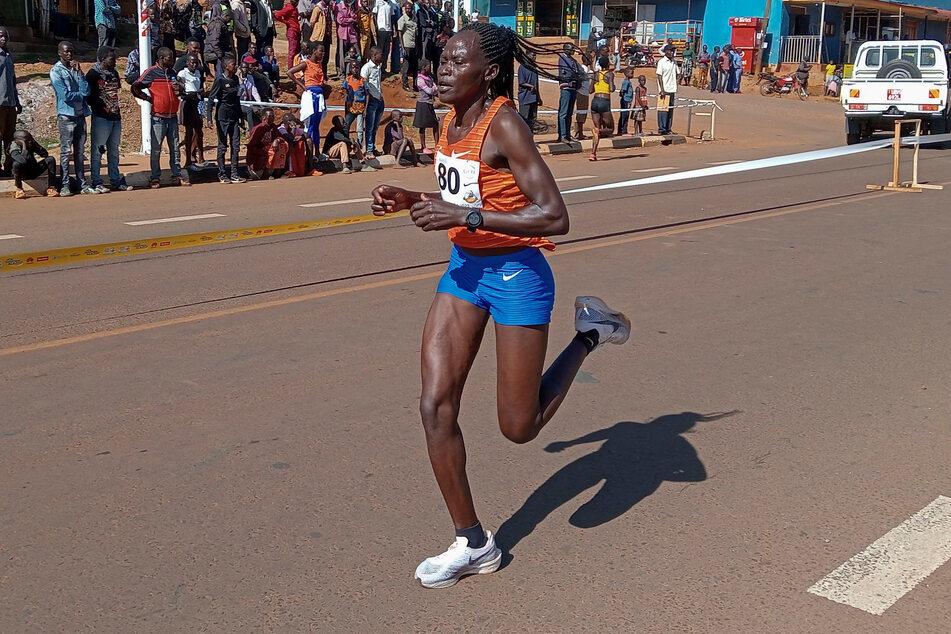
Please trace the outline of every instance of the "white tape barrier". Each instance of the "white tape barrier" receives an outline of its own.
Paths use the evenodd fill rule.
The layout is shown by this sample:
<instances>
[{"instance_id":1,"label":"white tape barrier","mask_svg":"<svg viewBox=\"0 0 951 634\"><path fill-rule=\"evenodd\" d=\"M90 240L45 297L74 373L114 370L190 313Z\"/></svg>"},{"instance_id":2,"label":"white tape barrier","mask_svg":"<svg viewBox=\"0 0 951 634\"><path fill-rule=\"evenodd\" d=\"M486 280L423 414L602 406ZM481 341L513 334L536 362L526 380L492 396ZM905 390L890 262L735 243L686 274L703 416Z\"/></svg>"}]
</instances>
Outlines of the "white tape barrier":
<instances>
[{"instance_id":1,"label":"white tape barrier","mask_svg":"<svg viewBox=\"0 0 951 634\"><path fill-rule=\"evenodd\" d=\"M736 173L822 160L866 152L892 146L894 139L883 139L878 141L805 152L698 169L675 173L580 188L561 192L565 194L582 193L611 189L663 183ZM903 137L901 141L902 145L924 145L951 142L951 134Z\"/></svg>"}]
</instances>

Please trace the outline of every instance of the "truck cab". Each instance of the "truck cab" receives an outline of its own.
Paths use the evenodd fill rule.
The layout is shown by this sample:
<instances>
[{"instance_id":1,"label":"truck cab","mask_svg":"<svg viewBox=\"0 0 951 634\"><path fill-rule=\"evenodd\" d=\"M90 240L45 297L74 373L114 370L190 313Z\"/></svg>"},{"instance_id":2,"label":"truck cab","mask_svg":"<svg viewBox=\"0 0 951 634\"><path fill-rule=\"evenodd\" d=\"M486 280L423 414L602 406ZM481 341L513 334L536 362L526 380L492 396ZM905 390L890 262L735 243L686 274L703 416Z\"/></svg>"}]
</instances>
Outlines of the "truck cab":
<instances>
[{"instance_id":1,"label":"truck cab","mask_svg":"<svg viewBox=\"0 0 951 634\"><path fill-rule=\"evenodd\" d=\"M949 83L947 55L942 44L933 40L911 40L907 41L872 41L863 43L857 53L852 78L842 81L841 99L846 118L846 139L848 144L856 143L871 136L876 130L892 130L895 120L922 119L924 130L936 135L946 133L949 128L949 108L948 91Z\"/></svg>"}]
</instances>

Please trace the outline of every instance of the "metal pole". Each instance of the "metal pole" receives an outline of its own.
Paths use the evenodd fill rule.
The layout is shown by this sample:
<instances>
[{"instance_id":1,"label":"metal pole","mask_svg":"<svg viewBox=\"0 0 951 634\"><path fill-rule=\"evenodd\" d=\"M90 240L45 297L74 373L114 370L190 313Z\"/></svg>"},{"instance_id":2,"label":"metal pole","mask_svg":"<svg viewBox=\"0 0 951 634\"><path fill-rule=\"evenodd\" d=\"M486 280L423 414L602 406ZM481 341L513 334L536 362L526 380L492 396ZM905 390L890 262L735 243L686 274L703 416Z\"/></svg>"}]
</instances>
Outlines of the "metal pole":
<instances>
[{"instance_id":1,"label":"metal pole","mask_svg":"<svg viewBox=\"0 0 951 634\"><path fill-rule=\"evenodd\" d=\"M757 52L755 57L754 76L757 78L762 70L763 62L763 46L768 25L771 8L771 0L766 0L762 30L762 39L757 45Z\"/></svg>"},{"instance_id":2,"label":"metal pole","mask_svg":"<svg viewBox=\"0 0 951 634\"><path fill-rule=\"evenodd\" d=\"M145 0L137 0L138 16L138 43L140 72L144 72L151 64L151 52L149 26L147 17ZM141 119L141 153L146 154L151 154L151 103L139 99Z\"/></svg>"},{"instance_id":3,"label":"metal pole","mask_svg":"<svg viewBox=\"0 0 951 634\"><path fill-rule=\"evenodd\" d=\"M901 40L903 39L902 24L902 8L903 7L899 6L898 23L898 31L896 39Z\"/></svg>"},{"instance_id":4,"label":"metal pole","mask_svg":"<svg viewBox=\"0 0 951 634\"><path fill-rule=\"evenodd\" d=\"M881 11L882 10L878 9L877 16L877 32L876 39L882 39L881 26Z\"/></svg>"},{"instance_id":5,"label":"metal pole","mask_svg":"<svg viewBox=\"0 0 951 634\"><path fill-rule=\"evenodd\" d=\"M822 53L824 46L824 31L826 3L822 1L821 8L820 16L819 35L819 45L817 53L818 58L817 60L820 64L822 60Z\"/></svg>"},{"instance_id":6,"label":"metal pole","mask_svg":"<svg viewBox=\"0 0 951 634\"><path fill-rule=\"evenodd\" d=\"M847 58L846 62L851 64L852 60L851 50L854 38L854 29L855 7L854 3L851 7L851 13L848 39L849 38L847 54Z\"/></svg>"}]
</instances>

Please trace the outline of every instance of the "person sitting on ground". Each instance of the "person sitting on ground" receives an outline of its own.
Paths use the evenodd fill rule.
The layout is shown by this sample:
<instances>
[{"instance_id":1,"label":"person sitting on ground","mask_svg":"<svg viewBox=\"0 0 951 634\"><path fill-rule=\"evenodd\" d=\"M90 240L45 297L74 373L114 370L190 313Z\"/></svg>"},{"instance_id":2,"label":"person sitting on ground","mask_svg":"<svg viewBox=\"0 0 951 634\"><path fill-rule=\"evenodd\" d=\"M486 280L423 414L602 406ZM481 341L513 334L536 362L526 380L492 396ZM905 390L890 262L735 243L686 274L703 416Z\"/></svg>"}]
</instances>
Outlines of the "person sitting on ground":
<instances>
[{"instance_id":1,"label":"person sitting on ground","mask_svg":"<svg viewBox=\"0 0 951 634\"><path fill-rule=\"evenodd\" d=\"M368 164L361 148L348 134L344 118L338 115L332 118L332 126L324 140L323 153L332 158L339 158L343 166L342 173L351 174L351 153L363 166L361 171L370 172L377 170Z\"/></svg>"},{"instance_id":2,"label":"person sitting on ground","mask_svg":"<svg viewBox=\"0 0 951 634\"><path fill-rule=\"evenodd\" d=\"M247 144L246 159L249 175L252 180L258 180L276 178L280 177L286 169L289 146L288 142L283 138L275 121L273 109L269 107L262 109L262 122L251 130Z\"/></svg>"},{"instance_id":3,"label":"person sitting on ground","mask_svg":"<svg viewBox=\"0 0 951 634\"><path fill-rule=\"evenodd\" d=\"M7 149L8 154L12 161L12 172L16 189L14 199L22 199L27 197L21 181L39 178L43 173L47 173L47 184L46 197L58 197L56 160L48 154L47 150L37 143L31 134L24 130L17 130L13 136L13 140ZM38 162L37 157L42 158Z\"/></svg>"},{"instance_id":4,"label":"person sitting on ground","mask_svg":"<svg viewBox=\"0 0 951 634\"><path fill-rule=\"evenodd\" d=\"M393 110L391 113L391 119L384 130L384 144L383 148L385 153L391 154L396 158L398 167L401 167L400 162L403 158L406 152L410 153L409 159L413 167L419 166L419 159L417 151L411 139L405 137L402 122L403 113L399 110Z\"/></svg>"},{"instance_id":5,"label":"person sitting on ground","mask_svg":"<svg viewBox=\"0 0 951 634\"><path fill-rule=\"evenodd\" d=\"M420 71L417 75L416 81L418 90L415 114L413 124L419 132L421 150L422 154L432 154L433 150L426 145L426 129L432 129L433 135L433 144L439 141L439 125L434 106L434 102L438 92L438 88L433 78L432 61L426 60L422 64Z\"/></svg>"},{"instance_id":6,"label":"person sitting on ground","mask_svg":"<svg viewBox=\"0 0 951 634\"><path fill-rule=\"evenodd\" d=\"M181 102L181 118L182 124L185 129L184 143L186 152L184 166L188 171L198 171L205 162L203 151L203 119L202 115L204 100L207 96L204 86L204 74L200 65L200 60L197 54L193 52L185 55L186 65L178 72L177 77L185 90Z\"/></svg>"},{"instance_id":7,"label":"person sitting on ground","mask_svg":"<svg viewBox=\"0 0 951 634\"><path fill-rule=\"evenodd\" d=\"M360 65L351 62L347 68L345 111L345 124L348 135L355 120L356 124L356 138L362 148L364 143L364 133L365 113L368 95L367 80L360 75Z\"/></svg>"},{"instance_id":8,"label":"person sitting on ground","mask_svg":"<svg viewBox=\"0 0 951 634\"><path fill-rule=\"evenodd\" d=\"M309 175L313 173L314 169L313 165L314 161L315 147L313 141L304 128L303 123L291 113L286 113L282 119L282 124L277 128L284 139L288 142L289 148L286 177L290 178Z\"/></svg>"}]
</instances>

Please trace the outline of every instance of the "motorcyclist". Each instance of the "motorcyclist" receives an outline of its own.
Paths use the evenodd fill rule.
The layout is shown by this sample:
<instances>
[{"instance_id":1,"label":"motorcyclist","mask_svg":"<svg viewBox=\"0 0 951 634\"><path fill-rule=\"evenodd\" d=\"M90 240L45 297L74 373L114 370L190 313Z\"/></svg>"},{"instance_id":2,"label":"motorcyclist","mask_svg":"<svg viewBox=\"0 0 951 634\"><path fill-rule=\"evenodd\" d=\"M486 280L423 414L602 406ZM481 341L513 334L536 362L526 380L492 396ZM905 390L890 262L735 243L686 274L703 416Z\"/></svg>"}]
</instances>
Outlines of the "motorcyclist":
<instances>
[{"instance_id":1,"label":"motorcyclist","mask_svg":"<svg viewBox=\"0 0 951 634\"><path fill-rule=\"evenodd\" d=\"M811 70L811 64L807 60L803 59L794 74L797 81L805 88L806 88L808 84L809 74Z\"/></svg>"}]
</instances>

